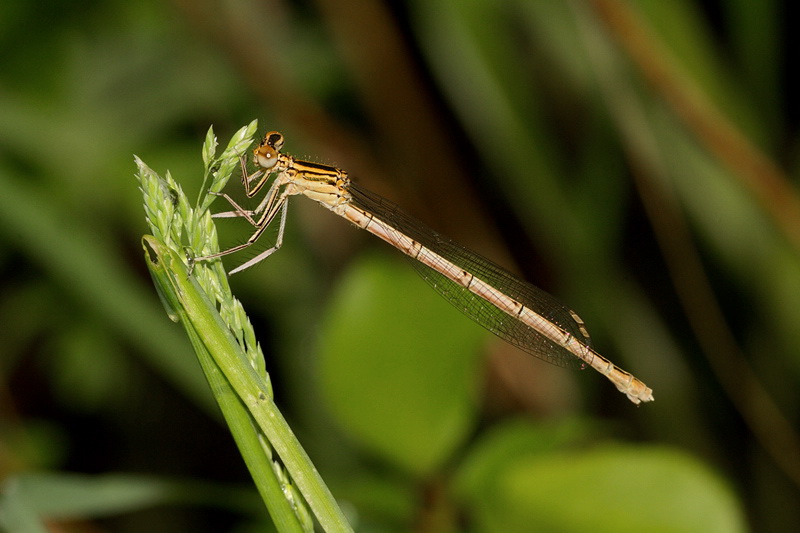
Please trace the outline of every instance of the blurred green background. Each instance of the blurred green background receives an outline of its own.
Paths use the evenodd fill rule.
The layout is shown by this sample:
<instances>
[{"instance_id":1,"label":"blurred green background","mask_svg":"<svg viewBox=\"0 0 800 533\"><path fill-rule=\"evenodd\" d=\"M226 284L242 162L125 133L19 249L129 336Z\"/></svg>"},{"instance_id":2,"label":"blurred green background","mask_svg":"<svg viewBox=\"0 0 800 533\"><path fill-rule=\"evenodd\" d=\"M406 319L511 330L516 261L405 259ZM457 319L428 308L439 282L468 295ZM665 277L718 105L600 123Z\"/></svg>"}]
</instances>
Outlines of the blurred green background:
<instances>
[{"instance_id":1,"label":"blurred green background","mask_svg":"<svg viewBox=\"0 0 800 533\"><path fill-rule=\"evenodd\" d=\"M160 173L169 170L193 198L202 181L201 144L211 123L222 142L250 120L285 133L287 153L336 166L441 231L556 295L585 319L597 350L653 387L655 402L635 408L600 375L549 366L496 340L448 306L388 247L303 198L292 201L283 249L264 263L232 278L233 289L251 315L267 358L278 404L359 531L794 531L800 520L800 448L797 433L800 398L800 205L793 182L798 166L795 27L789 2L438 0L393 2L208 0L56 2L5 0L0 6L0 474L4 480L0 522L8 525L16 494L25 494L53 531L262 531L271 528L179 327L167 320L144 266L140 239L146 229L132 154ZM229 220L219 223L223 246L247 239L248 225ZM229 269L257 253L249 250L223 260Z\"/></svg>"}]
</instances>

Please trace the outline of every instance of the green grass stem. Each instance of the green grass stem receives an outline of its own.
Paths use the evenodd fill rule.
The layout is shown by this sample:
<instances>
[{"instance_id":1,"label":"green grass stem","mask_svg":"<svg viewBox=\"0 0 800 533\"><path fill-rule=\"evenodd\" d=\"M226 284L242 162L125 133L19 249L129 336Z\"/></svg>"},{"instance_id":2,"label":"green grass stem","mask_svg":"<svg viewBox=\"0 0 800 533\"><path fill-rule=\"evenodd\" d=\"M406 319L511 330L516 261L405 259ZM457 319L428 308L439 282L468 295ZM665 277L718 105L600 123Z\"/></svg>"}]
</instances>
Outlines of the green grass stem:
<instances>
[{"instance_id":1,"label":"green grass stem","mask_svg":"<svg viewBox=\"0 0 800 533\"><path fill-rule=\"evenodd\" d=\"M273 401L271 385L264 364L264 359L249 320L240 303L232 295L220 262L198 263L189 268L186 254L198 256L218 251L216 231L208 208L215 197L202 190L195 207L191 206L181 188L168 173L163 179L137 158L146 212L153 234L144 237L145 257L159 295L170 317L184 326L212 390L261 495L279 531L313 531L313 522L305 503L325 531L352 531L336 501ZM202 150L205 169L204 184L213 192L220 191L239 164L239 159L251 143L256 127L256 121L237 132L222 155L216 158L216 139L210 129Z\"/></svg>"}]
</instances>

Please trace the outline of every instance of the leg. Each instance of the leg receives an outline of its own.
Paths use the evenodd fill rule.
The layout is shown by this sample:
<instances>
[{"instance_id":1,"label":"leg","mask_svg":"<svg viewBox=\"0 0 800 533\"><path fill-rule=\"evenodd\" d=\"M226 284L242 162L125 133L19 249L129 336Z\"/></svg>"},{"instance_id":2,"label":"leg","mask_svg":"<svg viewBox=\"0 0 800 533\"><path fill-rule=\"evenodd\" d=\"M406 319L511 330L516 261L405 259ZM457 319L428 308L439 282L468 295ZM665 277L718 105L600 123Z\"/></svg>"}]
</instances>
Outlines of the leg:
<instances>
[{"instance_id":1,"label":"leg","mask_svg":"<svg viewBox=\"0 0 800 533\"><path fill-rule=\"evenodd\" d=\"M215 193L213 195L222 197L229 202L234 209L234 211L216 213L212 214L212 218L220 218L243 217L253 226L257 226L256 222L252 217L256 212L252 210L245 210L226 193Z\"/></svg>"},{"instance_id":2,"label":"leg","mask_svg":"<svg viewBox=\"0 0 800 533\"><path fill-rule=\"evenodd\" d=\"M247 248L257 241L258 239L274 219L278 211L282 211L277 240L274 246L265 252L230 272L234 273L249 267L269 256L281 246L285 227L286 216L288 205L288 195L282 195L271 210L259 223L253 223L257 228L251 237L244 243L216 253L205 256L193 258L192 262L205 261L218 258Z\"/></svg>"},{"instance_id":3,"label":"leg","mask_svg":"<svg viewBox=\"0 0 800 533\"><path fill-rule=\"evenodd\" d=\"M252 226L259 227L263 224L264 217L257 221L253 217L258 215L263 212L269 212L275 205L281 183L280 179L276 179L273 183L262 201L255 210L246 210L243 208L226 193L216 192L211 194L225 198L234 209L234 212L223 212L212 215L212 217L219 218L244 217ZM249 191L246 191L250 198L258 189L254 189L253 194ZM243 174L243 182L247 183L248 177ZM264 182L263 180L257 187L260 189ZM270 221L274 214L268 217Z\"/></svg>"},{"instance_id":4,"label":"leg","mask_svg":"<svg viewBox=\"0 0 800 533\"><path fill-rule=\"evenodd\" d=\"M279 226L278 235L275 244L269 249L263 252L236 268L230 271L229 274L233 274L241 271L262 261L278 250L282 245L283 238L285 227L288 202L288 198L284 198L281 210L281 218Z\"/></svg>"}]
</instances>

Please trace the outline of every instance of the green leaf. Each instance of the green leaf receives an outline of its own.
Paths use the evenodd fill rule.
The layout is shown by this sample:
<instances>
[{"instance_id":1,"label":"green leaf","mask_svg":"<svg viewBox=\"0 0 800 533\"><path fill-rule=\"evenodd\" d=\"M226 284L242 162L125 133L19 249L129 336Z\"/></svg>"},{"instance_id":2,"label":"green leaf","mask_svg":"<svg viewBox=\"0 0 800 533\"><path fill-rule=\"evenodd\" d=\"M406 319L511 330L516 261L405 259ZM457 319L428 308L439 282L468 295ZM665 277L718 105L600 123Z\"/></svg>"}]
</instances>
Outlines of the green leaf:
<instances>
[{"instance_id":1,"label":"green leaf","mask_svg":"<svg viewBox=\"0 0 800 533\"><path fill-rule=\"evenodd\" d=\"M399 260L380 255L368 255L353 265L338 287L327 313L321 337L321 380L327 406L349 435L365 447L397 465L418 475L424 475L439 466L461 444L472 427L476 416L476 390L479 361L476 357L487 333L451 307Z\"/></svg>"},{"instance_id":2,"label":"green leaf","mask_svg":"<svg viewBox=\"0 0 800 533\"><path fill-rule=\"evenodd\" d=\"M535 455L548 455L567 446L573 446L588 437L596 424L588 419L573 418L556 423L534 425L523 419L506 421L483 433L481 439L469 450L468 455L459 468L453 486L459 499L469 500L472 494L478 494L506 469L508 464L522 457L529 457Z\"/></svg>"},{"instance_id":3,"label":"green leaf","mask_svg":"<svg viewBox=\"0 0 800 533\"><path fill-rule=\"evenodd\" d=\"M217 146L218 145L216 137L213 130L213 125L208 129L201 153L204 166L207 170L210 164L210 162L215 158Z\"/></svg>"},{"instance_id":4,"label":"green leaf","mask_svg":"<svg viewBox=\"0 0 800 533\"><path fill-rule=\"evenodd\" d=\"M5 531L17 533L47 533L48 531L43 522L37 515L35 511L25 497L19 493L15 484L14 480L6 480L2 488L2 493L0 493L0 531Z\"/></svg>"},{"instance_id":5,"label":"green leaf","mask_svg":"<svg viewBox=\"0 0 800 533\"><path fill-rule=\"evenodd\" d=\"M542 453L542 446L531 439L529 453L522 453L516 433L509 433L515 453L507 454L504 462L501 453L482 452L494 464L484 465L482 477L472 476L471 483L463 484L461 496L473 513L479 531L527 532L534 531L613 533L638 532L675 532L733 533L747 530L742 512L729 487L704 465L690 456L671 448L607 444L586 450L561 451ZM509 443L497 438L492 445L499 450L508 449Z\"/></svg>"},{"instance_id":6,"label":"green leaf","mask_svg":"<svg viewBox=\"0 0 800 533\"><path fill-rule=\"evenodd\" d=\"M148 476L119 474L110 474L93 476L80 474L43 472L20 475L6 480L0 505L7 509L9 505L17 506L30 516L48 520L58 520L110 516L165 504L203 504L249 512L257 509L258 501L253 490L244 487L168 479Z\"/></svg>"},{"instance_id":7,"label":"green leaf","mask_svg":"<svg viewBox=\"0 0 800 533\"><path fill-rule=\"evenodd\" d=\"M178 499L179 489L188 489L186 485L141 476L127 475L110 475L96 476L40 473L26 475L14 480L15 489L21 493L29 506L40 516L50 519L68 519L107 516L141 509L158 504L172 503Z\"/></svg>"}]
</instances>

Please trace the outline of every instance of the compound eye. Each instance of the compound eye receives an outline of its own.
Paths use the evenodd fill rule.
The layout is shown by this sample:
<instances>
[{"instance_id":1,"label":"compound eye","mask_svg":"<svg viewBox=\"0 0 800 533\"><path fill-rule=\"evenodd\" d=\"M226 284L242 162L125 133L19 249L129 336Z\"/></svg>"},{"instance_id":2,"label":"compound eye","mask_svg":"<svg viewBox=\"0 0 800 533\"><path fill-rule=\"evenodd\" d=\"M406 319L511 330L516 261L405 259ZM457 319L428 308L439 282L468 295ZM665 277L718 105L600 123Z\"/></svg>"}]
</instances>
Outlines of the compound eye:
<instances>
[{"instance_id":1,"label":"compound eye","mask_svg":"<svg viewBox=\"0 0 800 533\"><path fill-rule=\"evenodd\" d=\"M282 147L284 143L284 136L280 132L274 131L266 133L263 143L274 148L275 150L279 151Z\"/></svg>"},{"instance_id":2,"label":"compound eye","mask_svg":"<svg viewBox=\"0 0 800 533\"><path fill-rule=\"evenodd\" d=\"M271 146L263 144L254 150L254 162L263 168L268 170L274 167L278 160L278 151Z\"/></svg>"}]
</instances>

